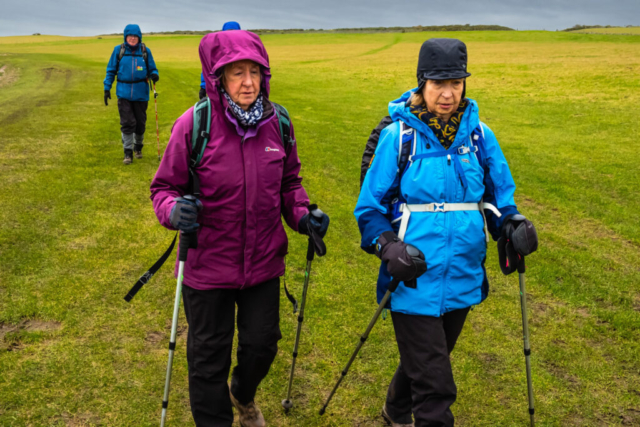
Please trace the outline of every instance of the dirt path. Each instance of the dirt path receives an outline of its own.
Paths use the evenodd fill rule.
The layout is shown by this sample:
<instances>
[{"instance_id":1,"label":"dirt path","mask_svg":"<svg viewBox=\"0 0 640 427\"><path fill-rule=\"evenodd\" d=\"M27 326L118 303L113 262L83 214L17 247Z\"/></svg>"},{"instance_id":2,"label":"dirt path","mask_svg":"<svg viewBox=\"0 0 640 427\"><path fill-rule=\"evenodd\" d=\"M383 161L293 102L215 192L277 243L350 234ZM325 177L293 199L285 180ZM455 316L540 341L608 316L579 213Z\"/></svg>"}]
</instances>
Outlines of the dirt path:
<instances>
[{"instance_id":1,"label":"dirt path","mask_svg":"<svg viewBox=\"0 0 640 427\"><path fill-rule=\"evenodd\" d=\"M9 68L6 64L0 65L0 87L7 86L15 82L18 78L18 74L17 70L13 68Z\"/></svg>"}]
</instances>

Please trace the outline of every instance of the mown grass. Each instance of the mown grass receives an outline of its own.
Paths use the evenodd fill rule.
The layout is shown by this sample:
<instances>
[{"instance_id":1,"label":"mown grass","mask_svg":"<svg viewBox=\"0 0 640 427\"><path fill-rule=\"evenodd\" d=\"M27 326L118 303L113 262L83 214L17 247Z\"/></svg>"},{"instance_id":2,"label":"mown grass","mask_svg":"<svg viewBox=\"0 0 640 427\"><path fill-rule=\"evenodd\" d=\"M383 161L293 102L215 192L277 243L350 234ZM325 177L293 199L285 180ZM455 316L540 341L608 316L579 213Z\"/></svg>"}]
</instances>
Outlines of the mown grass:
<instances>
[{"instance_id":1,"label":"mown grass","mask_svg":"<svg viewBox=\"0 0 640 427\"><path fill-rule=\"evenodd\" d=\"M130 286L167 246L173 235L158 225L148 198L148 187L156 168L154 124L151 113L144 159L123 168L116 105L102 105L103 70L116 39L75 39L44 42L35 36L32 43L4 43L0 37L0 65L14 78L0 89L0 257L0 425L156 425L159 417L175 281L166 266L130 305L121 300ZM640 421L640 204L637 194L638 103L640 99L640 41L637 37L543 32L446 33L466 41L470 53L468 95L479 101L481 117L497 134L518 185L516 199L522 211L537 224L542 247L527 261L536 412L540 425L637 425ZM290 109L298 138L305 186L311 198L332 216L327 257L314 262L293 398L296 406L287 417L282 412L296 322L286 299L281 300L283 338L279 356L256 397L271 426L382 426L378 415L398 360L391 320L379 322L324 417L316 414L373 313L377 261L359 250L359 235L352 213L357 198L360 154L369 132L386 112L387 102L415 84L415 62L421 41L442 33L324 34L263 36L273 64L272 98ZM527 425L528 420L517 279L500 275L493 243L487 264L492 285L490 298L472 311L452 358L460 395L454 409L459 426ZM158 101L161 141L166 144L173 121L196 101L199 81L198 36L143 37L156 58L161 76ZM170 425L191 425L186 377L185 322L182 315L169 412ZM300 296L305 252L305 239L290 232L287 281Z\"/></svg>"}]
</instances>

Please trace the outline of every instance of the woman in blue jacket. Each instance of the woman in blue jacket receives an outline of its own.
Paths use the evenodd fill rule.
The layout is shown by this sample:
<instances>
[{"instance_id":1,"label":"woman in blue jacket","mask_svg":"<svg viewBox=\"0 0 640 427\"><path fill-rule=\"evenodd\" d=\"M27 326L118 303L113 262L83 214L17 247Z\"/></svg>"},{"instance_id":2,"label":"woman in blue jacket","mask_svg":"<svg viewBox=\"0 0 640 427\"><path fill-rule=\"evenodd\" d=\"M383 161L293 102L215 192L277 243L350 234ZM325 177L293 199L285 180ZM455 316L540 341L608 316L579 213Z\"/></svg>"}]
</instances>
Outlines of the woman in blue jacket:
<instances>
[{"instance_id":1,"label":"woman in blue jacket","mask_svg":"<svg viewBox=\"0 0 640 427\"><path fill-rule=\"evenodd\" d=\"M412 425L412 413L416 426L452 426L455 421L450 409L456 398L456 390L449 358L471 306L479 304L488 296L488 282L484 264L489 235L504 242L519 241L516 249L523 257L537 249L537 237L533 225L518 212L514 199L515 185L506 160L493 132L479 120L477 103L465 97L467 70L467 53L465 44L455 39L429 39L421 46L417 70L418 86L389 104L389 112L393 122L383 130L364 181L355 212L362 235L362 248L382 259L378 283L379 296L385 291L392 277L404 281L405 286L399 286L391 298L390 307L400 355L400 363L389 387L382 415L393 426ZM416 247L423 253L428 271L416 278L420 266L406 254L407 243Z\"/></svg>"},{"instance_id":2,"label":"woman in blue jacket","mask_svg":"<svg viewBox=\"0 0 640 427\"><path fill-rule=\"evenodd\" d=\"M146 122L146 114L149 97L149 78L155 83L160 79L151 50L142 43L142 34L138 25L130 24L124 28L124 43L115 47L108 63L104 83L104 101L106 106L111 98L110 90L116 76L118 81L116 93L118 100L124 155L123 163L127 165L132 163L134 151L136 159L141 159Z\"/></svg>"}]
</instances>

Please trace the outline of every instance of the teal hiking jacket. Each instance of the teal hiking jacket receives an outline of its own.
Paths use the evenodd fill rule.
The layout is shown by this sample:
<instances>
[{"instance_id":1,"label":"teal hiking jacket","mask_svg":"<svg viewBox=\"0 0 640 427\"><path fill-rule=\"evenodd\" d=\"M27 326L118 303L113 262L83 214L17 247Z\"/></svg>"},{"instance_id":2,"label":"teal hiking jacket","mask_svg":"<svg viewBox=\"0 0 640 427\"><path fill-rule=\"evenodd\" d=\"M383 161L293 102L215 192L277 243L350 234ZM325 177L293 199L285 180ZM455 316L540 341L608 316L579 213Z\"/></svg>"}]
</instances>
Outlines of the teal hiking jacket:
<instances>
[{"instance_id":1,"label":"teal hiking jacket","mask_svg":"<svg viewBox=\"0 0 640 427\"><path fill-rule=\"evenodd\" d=\"M389 308L393 311L415 315L440 316L447 312L480 304L488 295L488 283L485 267L487 243L483 213L478 209L444 211L446 204L468 204L489 203L497 208L496 212L485 210L487 229L496 241L504 220L518 211L514 201L515 185L506 160L493 132L479 120L477 103L471 99L463 115L454 143L446 151L429 127L409 111L408 101L415 88L389 104L389 112L393 122L382 131L370 168L366 175L354 213L362 235L362 248L371 254L379 234L391 230L398 232L400 221L392 224L388 196L399 188L401 201L411 206L433 204L435 212L412 211L407 221L403 241L418 247L424 254L429 270L419 278L415 289L400 285L392 295ZM402 174L398 169L399 147L403 138L415 138L414 152ZM382 298L391 279L383 262L380 268L378 283L378 302ZM399 121L406 123L404 129Z\"/></svg>"},{"instance_id":2,"label":"teal hiking jacket","mask_svg":"<svg viewBox=\"0 0 640 427\"><path fill-rule=\"evenodd\" d=\"M142 34L138 25L130 24L125 27L124 33L125 47L125 53L118 66L118 57L121 49L121 45L115 46L107 66L106 73L106 77L104 81L104 90L111 90L115 77L118 81L116 92L116 97L126 99L130 101L149 101L149 86L147 78L154 74L158 75L158 71L152 54L150 49L146 46L147 56L147 61L144 60L141 44L142 42ZM133 35L138 36L139 40L138 44L133 48L126 43L126 36Z\"/></svg>"}]
</instances>

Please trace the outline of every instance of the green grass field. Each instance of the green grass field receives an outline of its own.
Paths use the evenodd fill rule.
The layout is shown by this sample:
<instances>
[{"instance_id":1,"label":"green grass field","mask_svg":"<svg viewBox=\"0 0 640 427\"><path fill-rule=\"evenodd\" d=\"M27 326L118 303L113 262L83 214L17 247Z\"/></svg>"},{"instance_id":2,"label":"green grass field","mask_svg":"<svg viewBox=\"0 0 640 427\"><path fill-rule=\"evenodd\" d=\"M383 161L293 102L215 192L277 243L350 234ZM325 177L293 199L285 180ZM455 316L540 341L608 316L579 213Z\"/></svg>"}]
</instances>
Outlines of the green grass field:
<instances>
[{"instance_id":1,"label":"green grass field","mask_svg":"<svg viewBox=\"0 0 640 427\"><path fill-rule=\"evenodd\" d=\"M376 259L359 250L359 233L352 212L358 196L360 156L368 134L386 112L387 103L415 84L415 68L420 44L428 37L459 37L469 48L468 96L479 101L481 119L496 132L518 186L516 199L521 211L535 222L541 239L540 250L528 259L531 342L537 419L542 426L616 426L640 424L640 208L638 167L640 82L640 37L554 32L469 32L452 33L264 35L272 66L272 99L288 107L296 128L305 186L312 200L331 215L327 257L314 262L293 397L296 406L286 417L282 412L296 320L283 293L280 352L256 399L271 426L379 426L386 389L399 360L391 320L379 321L324 417L316 415L375 310ZM102 87L107 60L118 39L41 37L0 38L0 421L1 426L154 426L159 420L175 282L167 265L129 305L122 299L127 290L168 245L173 235L158 224L149 201L149 185L156 169L154 115L151 103L144 159L123 167L115 91L112 106L103 106ZM489 299L471 312L452 358L459 396L453 410L462 426L523 426L528 424L526 388L517 277L500 275L494 242L487 263L492 288ZM200 69L195 36L157 36L142 39L153 51L160 73L158 105L162 146L167 143L173 121L197 100ZM185 351L186 323L182 313L169 410L169 425L193 426L189 410ZM287 280L296 296L301 296L306 239L290 231Z\"/></svg>"}]
</instances>

